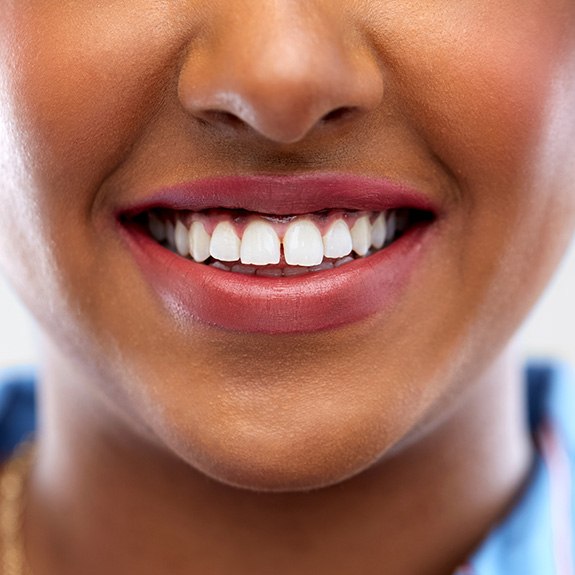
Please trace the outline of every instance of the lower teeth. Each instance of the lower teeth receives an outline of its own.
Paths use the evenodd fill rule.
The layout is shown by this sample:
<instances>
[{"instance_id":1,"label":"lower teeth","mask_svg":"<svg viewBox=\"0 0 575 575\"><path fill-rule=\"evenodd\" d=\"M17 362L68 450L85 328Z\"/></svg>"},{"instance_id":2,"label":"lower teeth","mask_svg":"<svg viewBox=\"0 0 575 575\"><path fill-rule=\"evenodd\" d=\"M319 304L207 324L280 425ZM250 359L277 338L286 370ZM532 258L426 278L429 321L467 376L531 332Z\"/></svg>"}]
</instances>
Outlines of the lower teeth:
<instances>
[{"instance_id":1,"label":"lower teeth","mask_svg":"<svg viewBox=\"0 0 575 575\"><path fill-rule=\"evenodd\" d=\"M260 277L291 277L303 275L310 273L330 270L351 262L357 259L352 256L348 256L334 260L326 260L320 264L312 267L294 266L277 267L271 266L255 266L236 263L229 265L218 260L205 262L205 264L218 270L247 275L256 275ZM371 252L365 255L371 255Z\"/></svg>"}]
</instances>

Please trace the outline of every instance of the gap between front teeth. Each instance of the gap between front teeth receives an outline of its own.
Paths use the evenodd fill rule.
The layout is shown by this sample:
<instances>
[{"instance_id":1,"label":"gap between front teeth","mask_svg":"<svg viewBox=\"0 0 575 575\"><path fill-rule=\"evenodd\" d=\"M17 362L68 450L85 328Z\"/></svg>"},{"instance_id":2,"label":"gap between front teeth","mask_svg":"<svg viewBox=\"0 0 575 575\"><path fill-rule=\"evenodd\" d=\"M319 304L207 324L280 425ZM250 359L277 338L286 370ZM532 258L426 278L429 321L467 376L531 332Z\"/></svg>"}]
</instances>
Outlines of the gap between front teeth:
<instances>
[{"instance_id":1,"label":"gap between front teeth","mask_svg":"<svg viewBox=\"0 0 575 575\"><path fill-rule=\"evenodd\" d=\"M341 216L332 220L322 233L314 221L306 216L296 217L284 225L280 234L271 222L259 217L253 219L245 226L241 239L233 222L227 219L218 222L210 235L201 217L196 216L188 227L181 221L163 221L153 213L148 214L148 227L153 237L160 242L166 242L168 247L183 257L190 257L197 262L204 262L211 257L223 264L219 267L247 273L247 268L234 270L234 266L268 266L281 263L282 249L285 262L288 266L301 266L313 271L341 265L342 260L351 261L350 257L354 252L358 256L366 256L374 250L382 249L386 243L392 240L396 231L396 213L392 211L346 218ZM267 269L270 275L278 273L272 269Z\"/></svg>"}]
</instances>

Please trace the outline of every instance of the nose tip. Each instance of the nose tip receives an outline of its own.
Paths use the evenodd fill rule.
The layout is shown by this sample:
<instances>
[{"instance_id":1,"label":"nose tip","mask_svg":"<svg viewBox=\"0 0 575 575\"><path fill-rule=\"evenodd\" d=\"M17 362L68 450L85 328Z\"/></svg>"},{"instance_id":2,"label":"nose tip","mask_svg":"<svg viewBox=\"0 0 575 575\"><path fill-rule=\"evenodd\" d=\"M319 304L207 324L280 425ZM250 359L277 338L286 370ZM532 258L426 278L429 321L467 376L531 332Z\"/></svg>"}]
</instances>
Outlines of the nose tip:
<instances>
[{"instance_id":1,"label":"nose tip","mask_svg":"<svg viewBox=\"0 0 575 575\"><path fill-rule=\"evenodd\" d=\"M283 19L276 13L270 19L250 19L250 24L226 33L217 34L217 42L206 42L201 49L186 60L180 74L178 90L181 104L188 113L218 129L250 130L271 141L282 144L297 143L322 126L338 124L343 118L368 112L377 106L382 98L383 84L379 68L366 46L348 41L341 29L328 19L313 18L297 19L292 16Z\"/></svg>"}]
</instances>

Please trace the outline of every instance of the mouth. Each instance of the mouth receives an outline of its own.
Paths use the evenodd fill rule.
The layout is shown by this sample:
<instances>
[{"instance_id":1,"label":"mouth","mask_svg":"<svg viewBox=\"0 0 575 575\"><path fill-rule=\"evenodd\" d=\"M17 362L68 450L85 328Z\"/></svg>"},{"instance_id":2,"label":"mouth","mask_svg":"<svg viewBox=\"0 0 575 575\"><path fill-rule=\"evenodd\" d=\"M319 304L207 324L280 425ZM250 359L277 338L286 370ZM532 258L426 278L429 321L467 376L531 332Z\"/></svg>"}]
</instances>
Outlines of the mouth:
<instances>
[{"instance_id":1,"label":"mouth","mask_svg":"<svg viewBox=\"0 0 575 575\"><path fill-rule=\"evenodd\" d=\"M304 333L334 328L361 320L374 313L392 309L408 283L439 216L439 210L423 195L385 181L328 175L296 178L235 178L204 181L162 190L135 204L122 208L115 214L119 229L145 278L170 314L179 322L200 323L233 331L257 333Z\"/></svg>"},{"instance_id":2,"label":"mouth","mask_svg":"<svg viewBox=\"0 0 575 575\"><path fill-rule=\"evenodd\" d=\"M335 269L361 258L368 258L381 250L386 249L414 227L425 225L433 221L433 214L424 210L399 209L371 212L331 209L309 214L293 215L260 214L241 210L214 209L197 212L154 208L124 221L124 225L137 228L170 252L195 263L206 265L225 272L264 277L293 277Z\"/></svg>"}]
</instances>

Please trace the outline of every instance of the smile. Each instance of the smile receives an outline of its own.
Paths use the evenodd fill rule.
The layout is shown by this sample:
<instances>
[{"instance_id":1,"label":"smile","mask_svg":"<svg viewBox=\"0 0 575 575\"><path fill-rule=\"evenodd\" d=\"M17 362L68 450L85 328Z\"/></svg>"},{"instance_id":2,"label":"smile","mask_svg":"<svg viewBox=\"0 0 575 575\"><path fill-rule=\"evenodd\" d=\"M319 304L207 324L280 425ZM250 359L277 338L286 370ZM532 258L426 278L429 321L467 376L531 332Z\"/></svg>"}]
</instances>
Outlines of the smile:
<instances>
[{"instance_id":1,"label":"smile","mask_svg":"<svg viewBox=\"0 0 575 575\"><path fill-rule=\"evenodd\" d=\"M385 181L329 174L316 176L225 178L201 181L159 190L118 210L116 218L120 231L146 281L165 309L180 323L184 320L190 326L198 323L234 331L260 333L304 333L334 328L361 320L375 313L392 309L406 289L439 218L440 209L421 193Z\"/></svg>"},{"instance_id":2,"label":"smile","mask_svg":"<svg viewBox=\"0 0 575 575\"><path fill-rule=\"evenodd\" d=\"M350 263L359 258L370 256L394 243L408 229L429 217L429 213L413 210L394 210L367 213L337 210L328 210L318 213L293 216L260 215L236 210L212 210L200 213L165 210L151 210L141 219L154 239L172 252L196 262L211 266L222 271L267 277L290 277L330 270Z\"/></svg>"}]
</instances>

